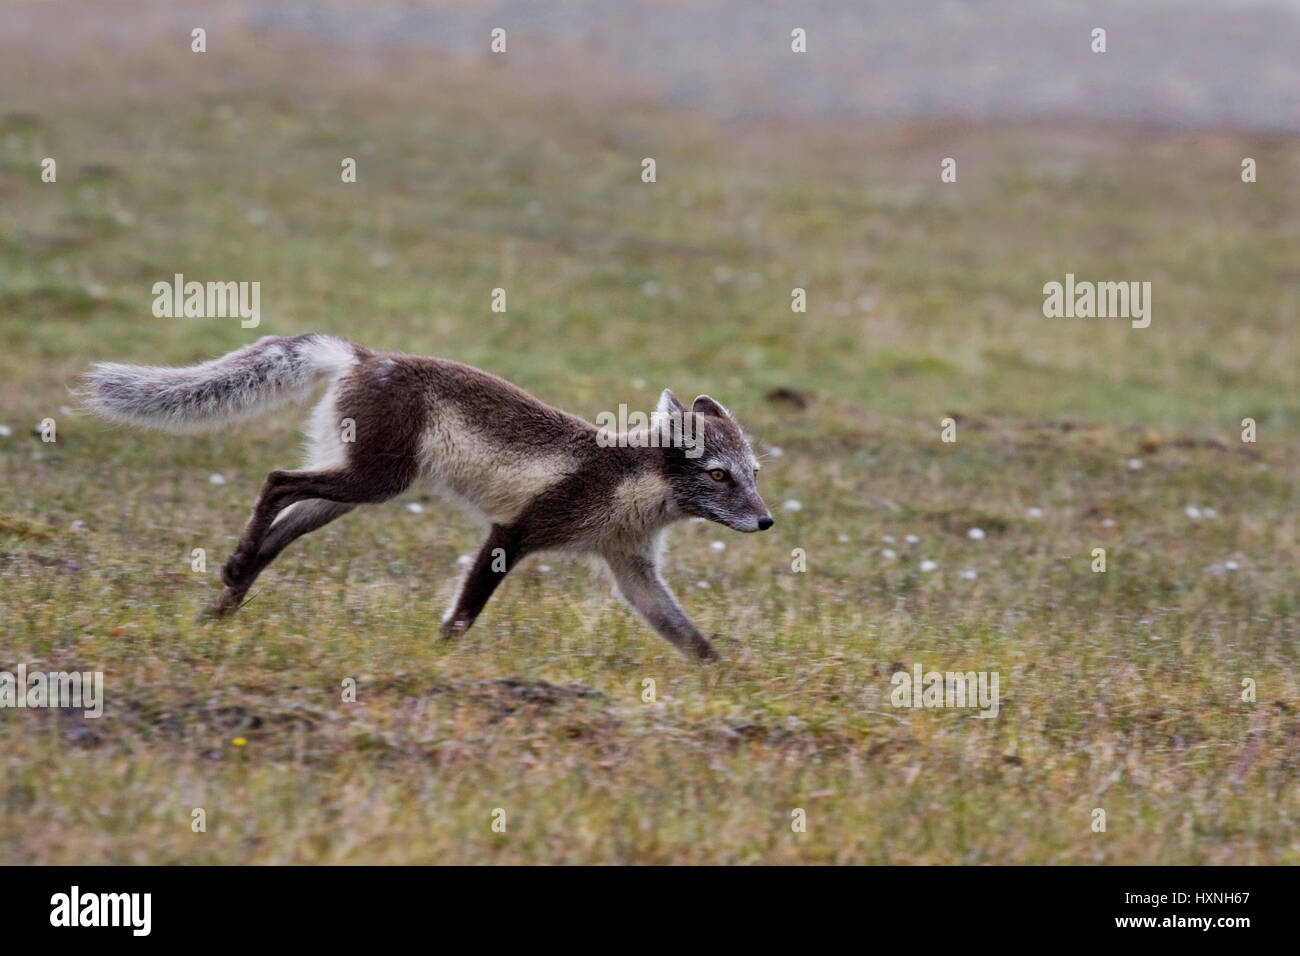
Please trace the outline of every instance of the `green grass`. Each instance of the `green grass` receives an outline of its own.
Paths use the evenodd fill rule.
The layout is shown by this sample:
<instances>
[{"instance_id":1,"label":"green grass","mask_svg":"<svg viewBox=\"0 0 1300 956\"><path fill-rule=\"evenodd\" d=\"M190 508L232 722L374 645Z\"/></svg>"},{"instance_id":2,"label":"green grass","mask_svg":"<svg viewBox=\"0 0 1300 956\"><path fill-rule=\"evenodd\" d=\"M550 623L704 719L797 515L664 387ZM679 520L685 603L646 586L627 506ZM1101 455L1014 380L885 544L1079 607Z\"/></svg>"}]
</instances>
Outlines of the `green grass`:
<instances>
[{"instance_id":1,"label":"green grass","mask_svg":"<svg viewBox=\"0 0 1300 956\"><path fill-rule=\"evenodd\" d=\"M357 79L280 50L259 60L193 68L189 59L138 62L136 83L37 84L15 66L0 81L22 105L0 121L0 372L9 437L0 440L0 666L105 671L106 715L97 721L51 711L0 711L0 862L1300 863L1297 510L1300 405L1295 324L1300 292L1298 144L1114 129L904 127L885 130L721 127L654 108L535 100L506 72L393 59L378 78ZM660 388L719 397L753 434L777 528L757 537L690 523L671 535L666 574L725 662L705 668L682 659L620 606L587 568L536 558L512 577L459 645L436 640L437 623L479 531L471 520L431 499L417 516L402 501L366 509L295 545L257 584L253 602L229 623L195 625L266 471L296 464L298 415L287 413L202 438L111 429L74 411L68 389L91 360L191 363L263 335L335 332L375 347L448 356L482 366L577 414L651 405ZM1000 672L1000 715L891 707L890 674L918 662L927 669ZM1064 277L1151 281L1154 321L1044 319L1041 286ZM153 318L151 286L178 271L195 280L261 281L263 321ZM807 409L765 397L776 387L801 390ZM958 157L959 183L939 184L939 159ZM1238 181L1240 156L1259 160L1260 183ZM359 183L339 182L341 157L358 158ZM43 444L29 429L56 418L58 442ZM41 157L58 159L58 184L39 183ZM940 419L958 417L958 442L940 443ZM639 182L641 157L657 158L658 183ZM790 312L793 286L808 289L809 312ZM1258 444L1239 441L1245 416L1259 422ZM509 312L488 310L495 286L507 288ZM1108 572L1090 571L1092 548L1107 548ZM207 550L207 574L190 571L191 549ZM807 833L791 832L792 809L808 811ZM1091 832L1093 808L1107 811L1107 832ZM493 809L507 811L507 832L491 832ZM1257 682L1258 701L1241 701L1243 678ZM194 808L206 810L207 832L191 832Z\"/></svg>"}]
</instances>

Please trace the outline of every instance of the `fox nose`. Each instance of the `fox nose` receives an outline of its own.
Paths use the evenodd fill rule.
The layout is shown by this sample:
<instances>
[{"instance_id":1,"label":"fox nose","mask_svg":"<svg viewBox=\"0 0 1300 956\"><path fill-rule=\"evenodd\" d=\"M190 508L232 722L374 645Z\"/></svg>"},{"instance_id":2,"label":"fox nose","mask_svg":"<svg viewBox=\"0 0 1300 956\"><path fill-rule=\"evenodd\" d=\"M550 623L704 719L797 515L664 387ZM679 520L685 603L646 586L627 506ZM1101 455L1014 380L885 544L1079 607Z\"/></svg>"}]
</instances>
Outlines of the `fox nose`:
<instances>
[{"instance_id":1,"label":"fox nose","mask_svg":"<svg viewBox=\"0 0 1300 956\"><path fill-rule=\"evenodd\" d=\"M774 525L774 519L770 516L765 516L758 519L757 524L759 531L765 531Z\"/></svg>"}]
</instances>

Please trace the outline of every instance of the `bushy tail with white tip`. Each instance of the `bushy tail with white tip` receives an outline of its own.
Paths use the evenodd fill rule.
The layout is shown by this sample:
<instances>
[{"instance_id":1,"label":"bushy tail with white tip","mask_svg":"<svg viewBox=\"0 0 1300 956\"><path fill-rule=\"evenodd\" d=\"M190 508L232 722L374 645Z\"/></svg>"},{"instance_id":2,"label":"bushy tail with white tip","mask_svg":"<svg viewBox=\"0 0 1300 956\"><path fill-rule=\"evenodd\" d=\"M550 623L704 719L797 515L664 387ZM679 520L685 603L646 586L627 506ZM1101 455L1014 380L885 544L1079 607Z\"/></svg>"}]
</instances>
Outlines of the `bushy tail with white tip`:
<instances>
[{"instance_id":1,"label":"bushy tail with white tip","mask_svg":"<svg viewBox=\"0 0 1300 956\"><path fill-rule=\"evenodd\" d=\"M345 340L319 333L289 337L268 336L222 357L193 366L179 368L97 363L87 375L83 397L89 408L109 420L177 432L201 430L252 418L288 402L304 400L322 379L336 377L357 361L356 347Z\"/></svg>"}]
</instances>

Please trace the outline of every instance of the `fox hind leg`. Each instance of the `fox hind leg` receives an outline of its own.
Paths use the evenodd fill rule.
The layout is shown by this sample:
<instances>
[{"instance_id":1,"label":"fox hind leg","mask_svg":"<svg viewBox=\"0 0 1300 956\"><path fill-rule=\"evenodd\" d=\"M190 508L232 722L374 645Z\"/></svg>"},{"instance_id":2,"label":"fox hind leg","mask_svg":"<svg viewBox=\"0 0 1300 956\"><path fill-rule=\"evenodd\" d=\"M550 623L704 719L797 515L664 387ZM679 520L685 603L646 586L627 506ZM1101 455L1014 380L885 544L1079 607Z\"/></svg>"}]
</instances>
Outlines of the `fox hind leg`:
<instances>
[{"instance_id":1,"label":"fox hind leg","mask_svg":"<svg viewBox=\"0 0 1300 956\"><path fill-rule=\"evenodd\" d=\"M397 495L410 483L375 482L362 473L346 470L333 471L274 471L269 474L238 544L221 571L226 590L208 612L219 615L234 610L258 575L291 541L326 524L362 503L381 502ZM276 521L283 511L306 502Z\"/></svg>"},{"instance_id":2,"label":"fox hind leg","mask_svg":"<svg viewBox=\"0 0 1300 956\"><path fill-rule=\"evenodd\" d=\"M280 553L291 542L320 528L354 509L357 505L312 498L287 507L273 523L261 544L253 563L242 570L242 577L226 579L223 568L223 576L226 586L221 596L207 613L218 615L232 611L238 606L257 577Z\"/></svg>"}]
</instances>

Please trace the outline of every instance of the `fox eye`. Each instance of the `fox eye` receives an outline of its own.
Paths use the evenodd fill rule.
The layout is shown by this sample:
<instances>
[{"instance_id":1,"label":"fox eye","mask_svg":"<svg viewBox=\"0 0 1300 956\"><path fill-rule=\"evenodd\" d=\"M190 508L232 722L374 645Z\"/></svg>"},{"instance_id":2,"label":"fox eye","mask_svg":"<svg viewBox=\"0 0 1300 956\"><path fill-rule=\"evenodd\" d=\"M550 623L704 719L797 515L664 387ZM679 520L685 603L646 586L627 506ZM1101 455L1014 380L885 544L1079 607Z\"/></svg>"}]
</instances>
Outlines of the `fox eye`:
<instances>
[{"instance_id":1,"label":"fox eye","mask_svg":"<svg viewBox=\"0 0 1300 956\"><path fill-rule=\"evenodd\" d=\"M729 474L724 470L719 468L716 468L709 471L710 477L715 481L720 482L726 480Z\"/></svg>"}]
</instances>

